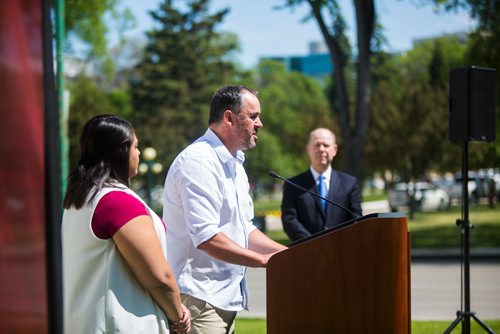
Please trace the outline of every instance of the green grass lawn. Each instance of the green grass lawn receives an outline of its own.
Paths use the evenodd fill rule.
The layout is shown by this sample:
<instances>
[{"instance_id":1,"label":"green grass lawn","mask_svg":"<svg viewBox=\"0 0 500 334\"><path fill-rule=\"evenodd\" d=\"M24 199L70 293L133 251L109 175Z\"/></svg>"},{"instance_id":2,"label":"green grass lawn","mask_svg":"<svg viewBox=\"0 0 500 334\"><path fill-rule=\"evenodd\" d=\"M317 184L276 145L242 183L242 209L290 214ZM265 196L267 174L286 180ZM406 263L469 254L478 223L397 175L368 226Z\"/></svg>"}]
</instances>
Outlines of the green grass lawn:
<instances>
[{"instance_id":1,"label":"green grass lawn","mask_svg":"<svg viewBox=\"0 0 500 334\"><path fill-rule=\"evenodd\" d=\"M254 203L255 208L255 212L259 213L263 213L267 211L276 211L280 210L281 200L269 200L255 200ZM369 202L372 201L376 201L383 200L387 198L387 194L382 191L363 191L363 201Z\"/></svg>"},{"instance_id":2,"label":"green grass lawn","mask_svg":"<svg viewBox=\"0 0 500 334\"><path fill-rule=\"evenodd\" d=\"M457 219L461 217L461 207L453 207L445 211L433 212L419 212L415 213L414 218L409 221L409 226L412 249L418 249L429 248L433 249L460 248L460 241L461 229L456 224ZM471 205L469 209L469 220L472 225L470 232L471 249L486 248L495 247L500 248L500 205L497 205L495 209L491 209L486 205ZM273 239L285 245L291 242L282 230L272 230L265 233ZM274 201L266 201L265 204L255 204L262 208L267 207L272 211L279 210L279 204Z\"/></svg>"},{"instance_id":3,"label":"green grass lawn","mask_svg":"<svg viewBox=\"0 0 500 334\"><path fill-rule=\"evenodd\" d=\"M270 211L279 211L280 209L281 201L279 200L259 200L254 202L254 208L256 215L262 215Z\"/></svg>"},{"instance_id":4,"label":"green grass lawn","mask_svg":"<svg viewBox=\"0 0 500 334\"><path fill-rule=\"evenodd\" d=\"M266 199L264 200L254 200L255 213L263 213L269 211L276 211L280 210L281 200ZM387 194L382 191L363 191L362 197L363 201L372 201L383 200L387 198Z\"/></svg>"},{"instance_id":5,"label":"green grass lawn","mask_svg":"<svg viewBox=\"0 0 500 334\"><path fill-rule=\"evenodd\" d=\"M409 221L412 248L430 248L439 249L460 247L460 241L461 229L456 223L457 219L461 217L461 211L460 207L454 207L449 210L438 212L433 212L417 213L413 219ZM471 248L481 248L500 247L500 208L498 205L494 210L485 205L470 205L469 220L472 226L470 230L470 236Z\"/></svg>"},{"instance_id":6,"label":"green grass lawn","mask_svg":"<svg viewBox=\"0 0 500 334\"><path fill-rule=\"evenodd\" d=\"M450 319L450 321L412 321L411 326L411 330L412 334L442 334L447 329L454 319ZM266 333L266 323L265 319L256 319L236 318L235 332L239 334L255 334ZM484 322L495 332L500 334L500 320L481 320ZM475 321L471 319L471 333L475 334L484 333L484 331ZM452 332L453 334L457 334L461 333L461 324L458 324Z\"/></svg>"}]
</instances>

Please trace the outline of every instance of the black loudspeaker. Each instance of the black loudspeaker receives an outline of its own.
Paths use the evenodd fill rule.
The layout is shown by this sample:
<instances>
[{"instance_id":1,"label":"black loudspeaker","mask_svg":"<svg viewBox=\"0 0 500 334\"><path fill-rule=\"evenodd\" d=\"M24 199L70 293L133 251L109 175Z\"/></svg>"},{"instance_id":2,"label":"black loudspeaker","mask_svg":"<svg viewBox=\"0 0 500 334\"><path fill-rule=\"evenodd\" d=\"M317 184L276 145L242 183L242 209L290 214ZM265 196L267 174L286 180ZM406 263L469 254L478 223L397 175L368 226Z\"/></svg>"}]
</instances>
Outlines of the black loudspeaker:
<instances>
[{"instance_id":1,"label":"black loudspeaker","mask_svg":"<svg viewBox=\"0 0 500 334\"><path fill-rule=\"evenodd\" d=\"M449 83L449 138L452 142L475 141L483 141L490 142L495 141L495 128L496 124L495 105L495 93L496 73L495 69L471 66L466 68L458 68L450 70Z\"/></svg>"}]
</instances>

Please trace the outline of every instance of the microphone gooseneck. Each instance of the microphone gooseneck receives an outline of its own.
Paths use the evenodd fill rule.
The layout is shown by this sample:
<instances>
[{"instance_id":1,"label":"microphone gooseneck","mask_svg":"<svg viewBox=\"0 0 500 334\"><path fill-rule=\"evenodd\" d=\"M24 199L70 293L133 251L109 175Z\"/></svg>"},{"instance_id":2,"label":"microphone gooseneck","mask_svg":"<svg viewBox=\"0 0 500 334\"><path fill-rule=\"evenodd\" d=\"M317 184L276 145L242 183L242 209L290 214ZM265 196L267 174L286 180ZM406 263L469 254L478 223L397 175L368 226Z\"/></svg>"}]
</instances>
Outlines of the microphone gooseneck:
<instances>
[{"instance_id":1,"label":"microphone gooseneck","mask_svg":"<svg viewBox=\"0 0 500 334\"><path fill-rule=\"evenodd\" d=\"M349 213L350 216L356 221L358 217L351 211L347 208L324 197L320 196L320 195L301 186L281 176L280 175L273 171L268 171L268 173L271 177L280 179L293 186L304 191L309 193L318 198L322 199L328 203L338 207L344 210Z\"/></svg>"}]
</instances>

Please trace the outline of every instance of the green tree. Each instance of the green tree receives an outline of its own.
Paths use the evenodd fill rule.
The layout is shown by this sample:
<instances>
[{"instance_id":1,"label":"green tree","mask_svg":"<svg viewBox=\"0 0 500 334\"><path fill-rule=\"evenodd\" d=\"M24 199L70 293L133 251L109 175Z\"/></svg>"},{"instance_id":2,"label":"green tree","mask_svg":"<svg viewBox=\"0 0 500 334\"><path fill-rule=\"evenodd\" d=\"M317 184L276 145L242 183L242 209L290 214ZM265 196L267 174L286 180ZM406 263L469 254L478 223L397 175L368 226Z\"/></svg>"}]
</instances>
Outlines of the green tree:
<instances>
[{"instance_id":1,"label":"green tree","mask_svg":"<svg viewBox=\"0 0 500 334\"><path fill-rule=\"evenodd\" d=\"M123 42L123 33L135 25L135 20L129 9L121 7L121 0L64 0L65 13L64 22L67 39L67 52L86 62L91 62L95 64L107 78L111 78L115 70L114 63L109 51L109 43L107 35L109 31L109 25L113 24L117 30L120 37L120 42ZM78 43L82 44L77 48Z\"/></svg>"},{"instance_id":2,"label":"green tree","mask_svg":"<svg viewBox=\"0 0 500 334\"><path fill-rule=\"evenodd\" d=\"M499 19L500 11L500 1L491 1L489 7L485 6L480 9L481 16L484 22L479 26L478 30L470 34L465 64L497 69L496 82L496 142L488 143L474 143L478 145L471 145L469 150L470 154L470 167L475 169L480 168L489 168L500 165L500 128L500 52L498 46L500 43L500 23ZM484 3L485 1L477 2Z\"/></svg>"},{"instance_id":3,"label":"green tree","mask_svg":"<svg viewBox=\"0 0 500 334\"><path fill-rule=\"evenodd\" d=\"M371 124L369 130L367 143L365 147L366 168L365 171L369 176L378 173L384 177L386 171L395 172L394 162L396 149L400 149L399 153L405 153L404 148L401 152L401 144L402 139L398 138L400 126L402 122L401 117L401 113L400 102L404 93L402 85L403 76L400 70L402 60L400 56L385 54L380 54L377 58L373 73L373 87L371 109L372 109Z\"/></svg>"},{"instance_id":4,"label":"green tree","mask_svg":"<svg viewBox=\"0 0 500 334\"><path fill-rule=\"evenodd\" d=\"M308 138L309 132L316 127L326 127L338 130L333 123L323 89L317 81L297 72L288 72L282 63L271 61L260 61L255 73L255 83L251 82L247 84L255 87L260 91L259 97L261 104L264 127L259 132L259 141L256 148L246 153L249 157L245 164L250 179L254 182L271 184L273 183L267 172L272 169L284 176L290 177L308 167L308 158L304 151Z\"/></svg>"},{"instance_id":5,"label":"green tree","mask_svg":"<svg viewBox=\"0 0 500 334\"><path fill-rule=\"evenodd\" d=\"M470 168L480 168L500 166L500 143L497 138L500 138L500 76L497 74L500 69L500 50L498 46L500 43L500 1L496 0L432 0L438 7L447 11L451 11L461 8L468 10L472 18L477 20L477 26L473 32L469 34L468 38L467 55L460 67L465 67L473 65L484 67L493 68L497 70L496 92L496 142L470 146Z\"/></svg>"},{"instance_id":6,"label":"green tree","mask_svg":"<svg viewBox=\"0 0 500 334\"><path fill-rule=\"evenodd\" d=\"M121 0L65 0L64 5L65 10L64 21L66 36L66 55L74 59L72 70L76 69L74 65L81 65L82 70L73 77L67 77L67 87L70 93L69 118L68 122L69 144L69 163L70 167L74 165L79 155L79 140L78 136L84 124L93 116L104 113L110 113L126 117L130 116L131 104L126 85L118 84L110 80L115 72L113 60L110 55L107 34L111 25L116 24L120 36L129 28L133 26L134 20L129 10L121 6ZM88 68L96 69L93 74L85 73ZM70 66L65 66L67 71Z\"/></svg>"},{"instance_id":7,"label":"green tree","mask_svg":"<svg viewBox=\"0 0 500 334\"><path fill-rule=\"evenodd\" d=\"M74 166L80 154L79 145L79 136L85 123L92 117L101 114L113 114L129 119L131 112L131 102L128 94L125 90L116 89L109 91L102 90L93 78L82 75L69 83L68 87L71 92L70 99L70 108L71 112L69 117L68 132L73 135L69 136L70 146L69 152L70 156L70 167Z\"/></svg>"},{"instance_id":8,"label":"green tree","mask_svg":"<svg viewBox=\"0 0 500 334\"><path fill-rule=\"evenodd\" d=\"M459 37L453 35L427 41L417 45L409 54L406 64L412 68L412 73L419 71L422 73L421 80L415 84L428 86L431 90L428 95L423 95L421 99L435 103L436 108L428 111L434 114L429 117L439 116L440 120L436 126L436 133L442 133L440 137L436 138L436 142L433 146L434 149L439 148L439 154L434 157L428 156L422 158L431 160L425 172L432 170L440 172L453 171L459 169L461 160L460 151L455 144L451 143L448 138L449 119L448 100L449 92L448 81L450 69L463 66L465 60L467 49L467 44ZM419 70L414 66L416 59L420 60L424 70Z\"/></svg>"},{"instance_id":9,"label":"green tree","mask_svg":"<svg viewBox=\"0 0 500 334\"><path fill-rule=\"evenodd\" d=\"M374 86L372 100L373 117L366 149L367 161L373 172L377 171L383 175L385 171L390 171L405 182L425 177L430 171L446 171L455 170L459 167L460 157L459 151L448 139L448 71L462 62L465 52L465 45L456 37L437 39L421 43L406 54L393 56L387 55L377 65L374 70Z\"/></svg>"},{"instance_id":10,"label":"green tree","mask_svg":"<svg viewBox=\"0 0 500 334\"><path fill-rule=\"evenodd\" d=\"M209 15L208 0L200 0L183 2L179 1L165 0L160 4L158 9L151 13L155 29L147 33L148 41L142 59L136 67L136 74L131 81L131 91L133 96L134 114L134 122L142 146L151 145L157 149L160 161L167 167L180 150L202 134L207 126L210 97L219 88L234 81L238 72L230 57L238 48L237 40L234 35L221 33L216 29L228 12L228 8Z\"/></svg>"},{"instance_id":11,"label":"green tree","mask_svg":"<svg viewBox=\"0 0 500 334\"><path fill-rule=\"evenodd\" d=\"M334 70L332 74L334 89L330 100L334 112L338 113L341 130L341 136L344 143L345 155L345 170L361 179L364 158L363 153L369 126L369 108L371 93L371 68L372 45L377 41L373 40L376 24L376 14L373 0L355 0L354 5L356 18L357 58L354 66L350 67L350 48L346 34L346 25L338 4L337 0L285 0L285 6L292 7L305 3L311 7L311 15L317 22L330 53ZM351 101L348 86L352 81L356 88L353 95L355 103Z\"/></svg>"}]
</instances>

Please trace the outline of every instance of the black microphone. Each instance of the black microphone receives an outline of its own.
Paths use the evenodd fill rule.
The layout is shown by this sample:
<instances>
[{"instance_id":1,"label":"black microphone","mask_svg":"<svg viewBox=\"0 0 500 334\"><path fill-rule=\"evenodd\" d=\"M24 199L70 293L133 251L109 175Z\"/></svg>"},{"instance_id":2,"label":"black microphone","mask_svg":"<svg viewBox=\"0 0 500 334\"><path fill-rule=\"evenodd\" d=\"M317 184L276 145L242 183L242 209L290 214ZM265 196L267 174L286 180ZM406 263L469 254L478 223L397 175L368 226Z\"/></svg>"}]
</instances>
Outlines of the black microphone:
<instances>
[{"instance_id":1,"label":"black microphone","mask_svg":"<svg viewBox=\"0 0 500 334\"><path fill-rule=\"evenodd\" d=\"M354 220L356 222L358 217L351 211L347 208L342 205L339 204L329 200L328 199L323 197L318 194L307 189L283 177L277 174L276 172L272 171L268 171L269 175L274 178L278 178L295 187L311 194L316 197L320 198L328 203L338 207L344 210L349 213L349 214Z\"/></svg>"}]
</instances>

